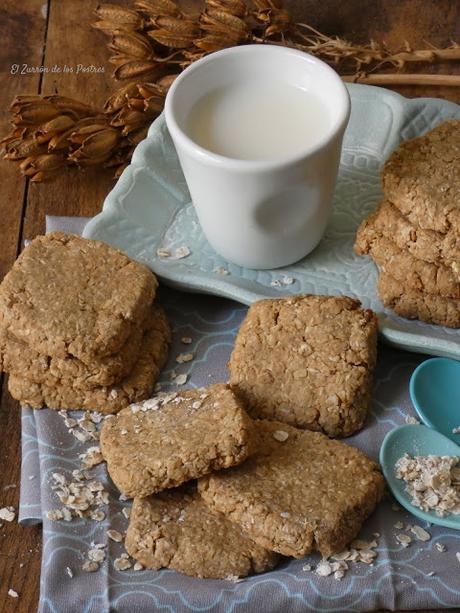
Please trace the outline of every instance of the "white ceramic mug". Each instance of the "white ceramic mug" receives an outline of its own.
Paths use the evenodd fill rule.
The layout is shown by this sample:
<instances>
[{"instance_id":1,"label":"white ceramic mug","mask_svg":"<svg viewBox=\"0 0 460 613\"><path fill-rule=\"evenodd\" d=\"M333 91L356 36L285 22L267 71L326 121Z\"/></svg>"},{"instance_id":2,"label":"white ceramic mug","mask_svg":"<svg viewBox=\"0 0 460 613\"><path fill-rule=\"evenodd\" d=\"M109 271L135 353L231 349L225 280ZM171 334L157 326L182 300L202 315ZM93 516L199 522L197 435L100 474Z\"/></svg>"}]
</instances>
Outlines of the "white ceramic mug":
<instances>
[{"instance_id":1,"label":"white ceramic mug","mask_svg":"<svg viewBox=\"0 0 460 613\"><path fill-rule=\"evenodd\" d=\"M350 102L348 93L340 78L327 64L305 53L282 46L268 45L247 45L223 50L209 55L194 63L176 78L167 95L165 105L165 116L202 229L213 248L227 260L248 268L270 269L288 265L297 261L312 251L321 239L331 212L331 203L336 181L343 136L350 114ZM314 144L297 154L263 161L233 159L210 152L193 141L187 134L187 119L192 108L203 96L222 87L230 87L252 78L269 80L273 78L314 93L325 107L329 120L323 136Z\"/></svg>"}]
</instances>

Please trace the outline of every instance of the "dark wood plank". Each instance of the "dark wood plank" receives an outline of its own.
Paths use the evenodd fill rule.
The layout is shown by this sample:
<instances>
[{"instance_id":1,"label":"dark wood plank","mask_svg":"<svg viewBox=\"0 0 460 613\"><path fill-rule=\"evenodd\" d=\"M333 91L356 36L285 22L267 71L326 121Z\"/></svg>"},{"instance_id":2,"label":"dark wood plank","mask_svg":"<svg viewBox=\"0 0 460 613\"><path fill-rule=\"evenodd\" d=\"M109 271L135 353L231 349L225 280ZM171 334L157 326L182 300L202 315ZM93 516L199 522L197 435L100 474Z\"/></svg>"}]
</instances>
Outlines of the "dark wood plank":
<instances>
[{"instance_id":1,"label":"dark wood plank","mask_svg":"<svg viewBox=\"0 0 460 613\"><path fill-rule=\"evenodd\" d=\"M7 108L16 94L39 93L40 74L11 74L12 65L40 66L42 62L46 27L46 0L23 0L20 4L15 0L3 0L0 9L0 34L2 42L2 50L0 62L0 133L4 136L9 130ZM36 607L40 572L41 528L23 528L15 523L9 524L5 522L0 531L0 610L5 613L34 611ZM20 417L18 404L10 398L0 380L1 393L0 412L0 507L12 505L18 510L21 454L20 437ZM16 259L20 246L22 212L26 193L26 183L13 164L2 161L0 165L0 184L2 188L0 207L1 246L0 251L0 280ZM19 601L7 596L8 588L15 589L20 595Z\"/></svg>"}]
</instances>

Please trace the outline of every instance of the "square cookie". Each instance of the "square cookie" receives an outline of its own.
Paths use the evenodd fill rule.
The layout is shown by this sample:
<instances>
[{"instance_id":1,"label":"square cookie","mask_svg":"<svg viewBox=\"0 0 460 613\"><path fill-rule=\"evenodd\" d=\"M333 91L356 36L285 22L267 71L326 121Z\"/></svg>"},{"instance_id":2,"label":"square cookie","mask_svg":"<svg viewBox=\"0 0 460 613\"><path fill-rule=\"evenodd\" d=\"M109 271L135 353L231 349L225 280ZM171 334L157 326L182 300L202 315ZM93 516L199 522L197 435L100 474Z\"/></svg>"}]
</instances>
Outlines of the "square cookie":
<instances>
[{"instance_id":1,"label":"square cookie","mask_svg":"<svg viewBox=\"0 0 460 613\"><path fill-rule=\"evenodd\" d=\"M89 240L60 232L55 232L44 236L39 236L26 247L0 285L0 326L41 354L63 358L71 355L85 361L92 361L119 351L136 326L147 316L158 284L156 278L146 267L131 260L121 252L102 242Z\"/></svg>"},{"instance_id":2,"label":"square cookie","mask_svg":"<svg viewBox=\"0 0 460 613\"><path fill-rule=\"evenodd\" d=\"M285 555L300 558L317 549L324 557L340 552L358 533L364 521L371 513L382 496L384 489L384 480L376 463L352 446L333 440L318 432L302 431L279 422L262 420L257 422L259 441L259 450L241 466L204 477L198 481L198 491L211 510L222 513L231 521L239 525L245 533L263 547Z\"/></svg>"},{"instance_id":3,"label":"square cookie","mask_svg":"<svg viewBox=\"0 0 460 613\"><path fill-rule=\"evenodd\" d=\"M148 495L165 489L174 487L215 470L226 468L244 461L253 449L253 424L232 391L224 384L216 384L208 387L159 395L151 399L128 407L112 419L106 420L102 429L100 441L102 453L107 462L108 471L112 479L121 492L131 497Z\"/></svg>"},{"instance_id":4,"label":"square cookie","mask_svg":"<svg viewBox=\"0 0 460 613\"><path fill-rule=\"evenodd\" d=\"M22 374L10 373L8 385L11 396L23 404L37 409L45 407L52 409L82 409L93 410L105 413L114 413L134 402L148 398L151 394L159 374L166 361L171 334L168 323L162 309L155 309L155 315L151 316L149 324L142 341L139 356L130 374L116 385L85 388L73 386L66 382L61 381L53 385L33 382L25 378Z\"/></svg>"},{"instance_id":5,"label":"square cookie","mask_svg":"<svg viewBox=\"0 0 460 613\"><path fill-rule=\"evenodd\" d=\"M279 420L297 427L323 431L331 436L348 436L362 427L368 410L377 345L377 319L373 311L361 309L359 301L343 296L334 297L302 295L278 300L263 300L252 304L239 330L229 364L231 386L247 406L251 416Z\"/></svg>"},{"instance_id":6,"label":"square cookie","mask_svg":"<svg viewBox=\"0 0 460 613\"><path fill-rule=\"evenodd\" d=\"M126 535L125 546L128 553L145 567L151 569L170 568L194 577L220 579L233 579L273 569L280 558L277 554L258 545L242 532L240 528L220 514L212 513L196 492L184 490L181 488L145 498L135 498L131 512L129 527Z\"/></svg>"}]
</instances>

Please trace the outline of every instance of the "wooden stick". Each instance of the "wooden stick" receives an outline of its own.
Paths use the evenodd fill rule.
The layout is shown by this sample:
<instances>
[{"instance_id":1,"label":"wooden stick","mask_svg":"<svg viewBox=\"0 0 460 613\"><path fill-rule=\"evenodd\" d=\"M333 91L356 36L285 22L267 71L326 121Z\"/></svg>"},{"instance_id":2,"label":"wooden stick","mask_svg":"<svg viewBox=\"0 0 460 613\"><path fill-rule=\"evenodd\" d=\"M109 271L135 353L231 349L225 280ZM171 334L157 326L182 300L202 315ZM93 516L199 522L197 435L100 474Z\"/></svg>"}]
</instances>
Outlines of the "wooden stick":
<instances>
[{"instance_id":1,"label":"wooden stick","mask_svg":"<svg viewBox=\"0 0 460 613\"><path fill-rule=\"evenodd\" d=\"M460 87L460 75L428 74L408 74L400 73L390 74L386 73L382 74L375 73L373 74L341 75L342 81L368 84L373 85L414 85L427 86L431 85L436 86Z\"/></svg>"}]
</instances>

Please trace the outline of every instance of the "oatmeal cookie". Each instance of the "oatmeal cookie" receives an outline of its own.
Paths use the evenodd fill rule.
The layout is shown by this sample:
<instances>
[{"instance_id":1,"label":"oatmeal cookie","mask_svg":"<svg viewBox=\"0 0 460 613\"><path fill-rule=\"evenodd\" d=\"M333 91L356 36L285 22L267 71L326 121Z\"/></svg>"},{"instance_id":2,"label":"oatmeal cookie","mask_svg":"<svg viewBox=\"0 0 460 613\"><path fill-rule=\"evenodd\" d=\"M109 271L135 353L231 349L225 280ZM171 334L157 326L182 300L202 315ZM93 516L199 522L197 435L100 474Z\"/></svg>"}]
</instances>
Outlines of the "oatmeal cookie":
<instances>
[{"instance_id":1,"label":"oatmeal cookie","mask_svg":"<svg viewBox=\"0 0 460 613\"><path fill-rule=\"evenodd\" d=\"M318 432L302 431L279 422L262 420L257 422L259 441L259 450L242 465L201 478L198 483L198 491L211 510L222 513L231 521L239 525L245 533L263 547L285 555L300 558L317 549L324 557L340 552L358 533L364 521L374 509L384 492L384 481L377 464L353 447L331 439Z\"/></svg>"},{"instance_id":2,"label":"oatmeal cookie","mask_svg":"<svg viewBox=\"0 0 460 613\"><path fill-rule=\"evenodd\" d=\"M452 119L442 123L424 135L401 144L390 156L384 166L381 174L383 190L386 198L390 200L413 225L423 229L446 233L451 231L460 236L460 119Z\"/></svg>"},{"instance_id":3,"label":"oatmeal cookie","mask_svg":"<svg viewBox=\"0 0 460 613\"><path fill-rule=\"evenodd\" d=\"M253 424L232 391L224 384L216 384L209 387L158 395L152 399L131 406L122 411L115 417L105 422L101 434L101 448L110 476L119 489L128 496L145 496L165 489L174 487L208 473L212 470L219 470L239 463L246 459L253 449Z\"/></svg>"},{"instance_id":4,"label":"oatmeal cookie","mask_svg":"<svg viewBox=\"0 0 460 613\"><path fill-rule=\"evenodd\" d=\"M277 554L258 545L242 532L240 528L226 519L223 515L212 513L196 492L173 490L145 498L136 498L133 504L125 544L127 552L145 567L151 569L170 568L194 577L220 579L233 579L273 569L280 558Z\"/></svg>"},{"instance_id":5,"label":"oatmeal cookie","mask_svg":"<svg viewBox=\"0 0 460 613\"><path fill-rule=\"evenodd\" d=\"M407 290L401 282L390 275L391 274L381 273L379 278L378 289L379 295L384 305L392 310L397 314L408 319L417 319L427 322L453 328L460 328L460 300L450 299L439 296L428 294L415 290Z\"/></svg>"},{"instance_id":6,"label":"oatmeal cookie","mask_svg":"<svg viewBox=\"0 0 460 613\"><path fill-rule=\"evenodd\" d=\"M159 310L153 324L144 334L138 359L129 375L114 386L106 386L92 387L87 389L76 387L60 382L52 386L41 383L36 383L28 380L21 375L11 373L9 377L8 388L12 397L18 400L23 404L37 409L46 406L52 409L83 409L94 410L104 413L114 413L132 403L148 398L152 392L156 381L161 370L166 361L170 339L170 330L163 312Z\"/></svg>"},{"instance_id":7,"label":"oatmeal cookie","mask_svg":"<svg viewBox=\"0 0 460 613\"><path fill-rule=\"evenodd\" d=\"M154 275L144 266L131 260L121 252L104 243L60 232L37 237L26 247L0 285L0 326L41 354L64 358L70 355L88 362L118 352L136 327L148 314L158 284Z\"/></svg>"},{"instance_id":8,"label":"oatmeal cookie","mask_svg":"<svg viewBox=\"0 0 460 613\"><path fill-rule=\"evenodd\" d=\"M361 309L359 301L343 296L330 297L302 295L283 299L258 301L252 305L240 328L230 360L230 384L246 405L251 416L278 420L299 427L322 431L332 436L348 436L362 427L368 410L377 345L377 319L373 311Z\"/></svg>"}]
</instances>

